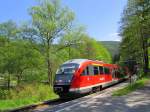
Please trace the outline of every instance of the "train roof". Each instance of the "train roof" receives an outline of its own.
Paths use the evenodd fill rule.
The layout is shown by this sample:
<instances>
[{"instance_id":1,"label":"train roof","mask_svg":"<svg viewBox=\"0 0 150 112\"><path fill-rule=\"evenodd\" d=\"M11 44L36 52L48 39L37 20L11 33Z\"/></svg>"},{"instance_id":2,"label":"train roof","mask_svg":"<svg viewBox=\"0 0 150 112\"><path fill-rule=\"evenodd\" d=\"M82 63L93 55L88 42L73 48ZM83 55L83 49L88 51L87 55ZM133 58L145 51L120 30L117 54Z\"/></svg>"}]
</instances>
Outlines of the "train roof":
<instances>
[{"instance_id":1,"label":"train roof","mask_svg":"<svg viewBox=\"0 0 150 112\"><path fill-rule=\"evenodd\" d=\"M88 61L88 59L71 59L73 60L69 60L64 63L64 64L73 63L80 64L86 61Z\"/></svg>"},{"instance_id":2,"label":"train roof","mask_svg":"<svg viewBox=\"0 0 150 112\"><path fill-rule=\"evenodd\" d=\"M105 63L102 61L95 60L83 59L71 59L73 60L69 60L62 64L64 64L75 63L80 65L81 64L87 61L94 61L95 62L96 61L101 63Z\"/></svg>"}]
</instances>

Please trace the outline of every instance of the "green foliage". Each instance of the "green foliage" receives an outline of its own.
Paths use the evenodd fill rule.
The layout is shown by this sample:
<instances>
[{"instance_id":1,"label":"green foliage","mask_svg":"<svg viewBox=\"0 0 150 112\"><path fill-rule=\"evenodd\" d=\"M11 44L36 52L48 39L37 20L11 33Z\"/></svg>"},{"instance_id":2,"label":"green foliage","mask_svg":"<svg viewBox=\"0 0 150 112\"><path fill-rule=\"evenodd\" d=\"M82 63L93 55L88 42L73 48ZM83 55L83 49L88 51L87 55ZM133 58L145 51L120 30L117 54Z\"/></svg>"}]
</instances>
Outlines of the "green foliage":
<instances>
[{"instance_id":1,"label":"green foliage","mask_svg":"<svg viewBox=\"0 0 150 112\"><path fill-rule=\"evenodd\" d=\"M33 23L36 28L37 28L40 33L42 37L43 38L47 40L48 38L52 40L51 41L57 37L54 36L58 36L61 33L67 29L73 20L74 19L74 15L72 11L71 11L66 7L62 7L59 1L57 0L53 1L41 0L38 6L33 6L30 11L30 15L32 16Z\"/></svg>"},{"instance_id":2,"label":"green foliage","mask_svg":"<svg viewBox=\"0 0 150 112\"><path fill-rule=\"evenodd\" d=\"M53 99L57 98L58 96L53 93L52 88L48 88L50 87L48 85L38 84L34 83L36 84L27 84L29 85L20 86L16 88L9 91L9 95L6 96L8 97L4 100L0 100L0 110L6 110L16 108L18 107L27 105L39 102L46 100Z\"/></svg>"},{"instance_id":3,"label":"green foliage","mask_svg":"<svg viewBox=\"0 0 150 112\"><path fill-rule=\"evenodd\" d=\"M32 69L36 68L36 69L40 68L43 63L44 63L44 59L41 54L41 53L34 49L32 49L30 44L26 41L21 40L17 40L15 41L10 41L9 43L2 47L0 47L0 50L2 54L0 54L0 69L1 73L6 73L12 75L18 79L18 83L20 82L22 77L25 70L29 69L33 68ZM3 76L6 78L8 77Z\"/></svg>"},{"instance_id":4,"label":"green foliage","mask_svg":"<svg viewBox=\"0 0 150 112\"><path fill-rule=\"evenodd\" d=\"M87 35L81 32L82 33L76 32L75 32L71 35L72 36L68 35L62 38L61 39L59 44L65 46L65 50L68 51L68 57L69 59L78 58L83 58L97 60L102 60L102 61L110 63L111 62L111 58L110 54L106 48L101 44L97 42L97 41L92 38L91 38ZM75 37L76 35L76 39Z\"/></svg>"},{"instance_id":5,"label":"green foliage","mask_svg":"<svg viewBox=\"0 0 150 112\"><path fill-rule=\"evenodd\" d=\"M148 0L128 0L128 3L123 12L123 16L121 20L121 24L120 33L122 37L122 41L120 50L121 56L121 61L126 61L130 59L135 60L138 62L143 69L145 73L148 71L148 62L149 64L148 57L148 44L150 32L149 28L150 26L150 5L150 1Z\"/></svg>"},{"instance_id":6,"label":"green foliage","mask_svg":"<svg viewBox=\"0 0 150 112\"><path fill-rule=\"evenodd\" d=\"M119 51L120 43L119 41L100 41L101 44L105 46L103 47L106 47L110 53L112 58L112 63L117 63L120 59L120 55Z\"/></svg>"},{"instance_id":7,"label":"green foliage","mask_svg":"<svg viewBox=\"0 0 150 112\"><path fill-rule=\"evenodd\" d=\"M17 35L16 35L19 31L17 28L17 27L16 23L10 20L1 24L0 25L0 36L8 38L6 39L8 40L17 38Z\"/></svg>"},{"instance_id":8,"label":"green foliage","mask_svg":"<svg viewBox=\"0 0 150 112\"><path fill-rule=\"evenodd\" d=\"M104 47L103 44L98 44L100 43L96 42L97 46L97 52L100 54L98 56L100 57L97 57L97 60L101 60L105 62L110 63L112 62L111 54L110 53L107 49L107 48Z\"/></svg>"},{"instance_id":9,"label":"green foliage","mask_svg":"<svg viewBox=\"0 0 150 112\"><path fill-rule=\"evenodd\" d=\"M119 49L120 43L119 41L100 41L101 45L102 44L108 49L112 56L113 57L117 54L119 53Z\"/></svg>"},{"instance_id":10,"label":"green foliage","mask_svg":"<svg viewBox=\"0 0 150 112\"><path fill-rule=\"evenodd\" d=\"M118 90L114 92L113 91L113 96L120 96L128 94L136 90L137 89L144 87L144 86L149 80L149 78L144 78L140 80L139 80L136 82L123 88Z\"/></svg>"},{"instance_id":11,"label":"green foliage","mask_svg":"<svg viewBox=\"0 0 150 112\"><path fill-rule=\"evenodd\" d=\"M1 89L0 90L0 99L3 100L1 99L5 100L9 95L9 90Z\"/></svg>"},{"instance_id":12,"label":"green foliage","mask_svg":"<svg viewBox=\"0 0 150 112\"><path fill-rule=\"evenodd\" d=\"M67 33L66 31L71 28L71 25L74 19L74 13L66 7L62 7L60 3L61 2L57 0L53 1L41 0L37 6L33 6L30 11L30 14L32 18L32 22L33 26L37 33L36 38L39 38L36 40L41 40L43 47L44 51L45 51L44 55L47 63L48 77L49 84L52 85L53 83L52 79L53 77L52 62L51 58L54 58L50 56L53 54L51 54L52 50L52 45L55 39L61 37ZM36 37L32 37L30 38L34 38Z\"/></svg>"}]
</instances>

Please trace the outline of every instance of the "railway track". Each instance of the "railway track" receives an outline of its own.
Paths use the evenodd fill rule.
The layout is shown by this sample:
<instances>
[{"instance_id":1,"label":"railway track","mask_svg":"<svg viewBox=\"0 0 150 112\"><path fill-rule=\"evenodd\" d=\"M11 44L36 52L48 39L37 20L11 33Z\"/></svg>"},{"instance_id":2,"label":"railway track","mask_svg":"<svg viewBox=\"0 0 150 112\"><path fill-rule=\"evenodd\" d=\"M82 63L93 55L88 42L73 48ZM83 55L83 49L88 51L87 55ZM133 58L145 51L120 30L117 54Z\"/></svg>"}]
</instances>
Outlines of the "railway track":
<instances>
[{"instance_id":1,"label":"railway track","mask_svg":"<svg viewBox=\"0 0 150 112\"><path fill-rule=\"evenodd\" d=\"M70 101L75 100L75 98L74 98L72 99L58 99L60 98L57 99L45 101L37 104L34 104L18 108L12 110L8 110L8 112L34 112L42 110L45 108L50 109L56 107L58 105L65 104L63 103L68 103L68 105ZM83 95L85 96L96 96L98 94L102 94L106 92L107 92L107 88L111 89L110 88L111 86L107 87L106 87L102 89L102 90L89 95ZM77 99L79 99L79 102L82 97L79 98L76 98ZM116 83L115 85L111 85L113 86L117 85ZM127 82L125 81L126 82L121 82L123 83ZM84 99L89 98L87 97ZM118 86L120 84L119 82Z\"/></svg>"},{"instance_id":2,"label":"railway track","mask_svg":"<svg viewBox=\"0 0 150 112\"><path fill-rule=\"evenodd\" d=\"M52 106L51 107L59 104L73 100L74 99L65 99L63 100L58 98L58 99L44 101L40 103L33 104L22 107L21 107L14 109L10 110L6 110L6 112L32 112L37 109L42 108L44 108L48 106Z\"/></svg>"}]
</instances>

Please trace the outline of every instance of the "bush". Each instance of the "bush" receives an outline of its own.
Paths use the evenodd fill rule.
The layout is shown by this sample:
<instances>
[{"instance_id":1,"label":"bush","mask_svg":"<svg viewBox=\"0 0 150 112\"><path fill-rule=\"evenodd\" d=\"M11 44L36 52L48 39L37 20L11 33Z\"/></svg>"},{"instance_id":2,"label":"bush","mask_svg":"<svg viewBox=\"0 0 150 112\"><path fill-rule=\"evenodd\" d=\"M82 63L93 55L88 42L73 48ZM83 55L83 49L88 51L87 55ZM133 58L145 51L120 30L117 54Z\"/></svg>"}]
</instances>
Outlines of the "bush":
<instances>
[{"instance_id":1,"label":"bush","mask_svg":"<svg viewBox=\"0 0 150 112\"><path fill-rule=\"evenodd\" d=\"M7 98L9 95L9 91L8 90L0 89L0 99L7 99Z\"/></svg>"},{"instance_id":2,"label":"bush","mask_svg":"<svg viewBox=\"0 0 150 112\"><path fill-rule=\"evenodd\" d=\"M6 90L1 90L0 93L1 100L0 101L0 110L9 109L10 109L22 106L31 104L46 100L53 99L57 98L58 96L53 92L52 88L49 87L49 85L47 85L35 83L36 84L28 84L21 86L16 87L15 89L11 89L10 91Z\"/></svg>"}]
</instances>

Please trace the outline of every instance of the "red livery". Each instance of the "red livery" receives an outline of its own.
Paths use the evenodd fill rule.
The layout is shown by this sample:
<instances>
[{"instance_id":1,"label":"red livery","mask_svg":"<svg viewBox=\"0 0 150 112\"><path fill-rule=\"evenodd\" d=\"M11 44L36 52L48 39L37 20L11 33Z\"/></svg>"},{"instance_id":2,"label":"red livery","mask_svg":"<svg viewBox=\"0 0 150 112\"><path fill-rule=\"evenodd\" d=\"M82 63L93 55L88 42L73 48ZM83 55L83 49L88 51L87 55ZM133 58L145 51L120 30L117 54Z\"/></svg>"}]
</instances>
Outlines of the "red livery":
<instances>
[{"instance_id":1,"label":"red livery","mask_svg":"<svg viewBox=\"0 0 150 112\"><path fill-rule=\"evenodd\" d=\"M79 95L89 93L92 91L102 90L100 89L102 88L111 85L120 81L126 78L128 78L128 74L127 76L126 70L124 70L119 66L115 64L108 64L101 61L84 59L72 59L74 60L70 60L61 65L59 69L57 70L54 82L54 92L60 96L61 97L63 97L73 95Z\"/></svg>"}]
</instances>

